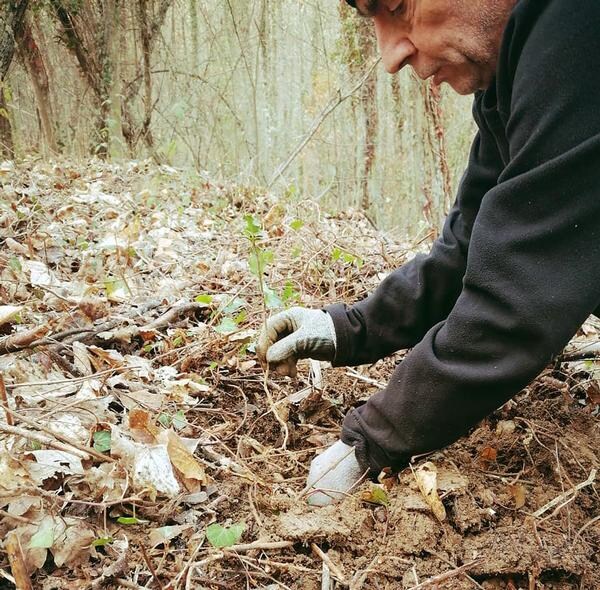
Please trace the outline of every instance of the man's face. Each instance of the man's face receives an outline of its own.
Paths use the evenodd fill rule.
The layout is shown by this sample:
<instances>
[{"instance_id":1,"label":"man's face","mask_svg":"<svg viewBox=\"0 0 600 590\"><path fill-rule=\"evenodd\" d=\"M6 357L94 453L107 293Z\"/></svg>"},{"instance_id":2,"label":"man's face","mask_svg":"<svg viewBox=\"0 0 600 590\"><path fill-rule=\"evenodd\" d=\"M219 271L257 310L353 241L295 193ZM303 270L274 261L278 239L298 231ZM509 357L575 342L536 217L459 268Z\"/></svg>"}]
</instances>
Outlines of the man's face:
<instances>
[{"instance_id":1,"label":"man's face","mask_svg":"<svg viewBox=\"0 0 600 590\"><path fill-rule=\"evenodd\" d=\"M494 76L498 52L503 30L516 0L356 0L350 4L355 5L361 15L372 18L383 63L389 73L396 73L406 65L411 65L421 79L432 77L435 84L448 83L460 94L469 94L488 87Z\"/></svg>"}]
</instances>

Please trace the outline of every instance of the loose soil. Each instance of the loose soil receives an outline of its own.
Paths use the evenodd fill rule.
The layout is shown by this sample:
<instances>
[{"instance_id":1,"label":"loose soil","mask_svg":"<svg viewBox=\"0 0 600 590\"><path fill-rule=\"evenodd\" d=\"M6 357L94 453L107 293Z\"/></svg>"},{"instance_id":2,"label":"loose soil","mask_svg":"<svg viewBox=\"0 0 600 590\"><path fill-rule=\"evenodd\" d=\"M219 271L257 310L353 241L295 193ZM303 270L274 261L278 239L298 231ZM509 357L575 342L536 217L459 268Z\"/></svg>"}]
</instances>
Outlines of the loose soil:
<instances>
[{"instance_id":1,"label":"loose soil","mask_svg":"<svg viewBox=\"0 0 600 590\"><path fill-rule=\"evenodd\" d=\"M293 292L290 302L315 307L332 301L356 301L375 287L383 275L410 257L414 248L378 233L361 214L326 215L314 203L286 204L258 189L230 186L196 178L183 180L174 169L141 163L120 167L97 162L49 164L28 162L3 168L2 188L9 197L0 221L5 243L0 254L0 304L25 306L19 326L3 327L6 336L48 324L48 337L75 329L89 329L87 333L55 342L48 340L0 356L11 407L28 416L77 410L91 446L97 428L125 428L133 409L148 411L157 429L176 429L179 436L201 441L194 454L208 476L200 491L169 496L137 487L130 465L121 457L113 464L84 461L85 475L55 473L34 486L27 471L33 465L32 444L26 438L0 433L5 462L0 489L0 537L16 530L25 548L43 515L84 523L93 533L82 554L58 566L54 547L39 566L27 565L34 589L50 590L90 588L237 589L245 588L319 590L330 571L335 588L370 589L600 589L600 491L597 480L581 486L600 467L597 363L555 361L536 381L453 446L415 461L411 468L382 480L383 501L373 504L372 483L365 483L337 505L312 509L301 494L312 457L336 440L345 411L367 400L389 376L402 354L353 371L302 361L297 380L264 375L248 345L261 325L263 310L259 284L247 266L254 250L244 234L244 215L252 215L264 226L260 246L275 253L265 278L275 293ZM82 369L75 341L87 350L97 375L116 370L131 356L147 362L148 374L102 380L92 399L79 400ZM437 466L439 494L446 509L446 520L437 520L417 485L414 472L426 460ZM115 336L116 328L144 326L182 302L194 302L200 293L216 299L151 332L143 330L128 338ZM208 524L246 524L236 550L212 547L204 535ZM37 397L11 387L18 383L56 381L59 376L78 385L60 398L40 386ZM38 285L24 269L30 260L42 261L63 283ZM152 528L182 525L178 534L163 543L150 543ZM109 296L108 275L125 277L129 292L121 298ZM0 589L13 588L7 552L0 552ZM218 295L245 300L239 309L224 313ZM161 376L166 369L174 371L181 389L166 388ZM283 547L247 548L239 544L289 542ZM225 316L238 322L238 329L228 333L221 323ZM580 337L597 340L596 326L591 323ZM88 198L91 188L115 199ZM122 516L134 516L143 522L124 525ZM181 426L162 418L185 415ZM112 236L114 249L99 246ZM89 548L93 538L111 540Z\"/></svg>"}]
</instances>

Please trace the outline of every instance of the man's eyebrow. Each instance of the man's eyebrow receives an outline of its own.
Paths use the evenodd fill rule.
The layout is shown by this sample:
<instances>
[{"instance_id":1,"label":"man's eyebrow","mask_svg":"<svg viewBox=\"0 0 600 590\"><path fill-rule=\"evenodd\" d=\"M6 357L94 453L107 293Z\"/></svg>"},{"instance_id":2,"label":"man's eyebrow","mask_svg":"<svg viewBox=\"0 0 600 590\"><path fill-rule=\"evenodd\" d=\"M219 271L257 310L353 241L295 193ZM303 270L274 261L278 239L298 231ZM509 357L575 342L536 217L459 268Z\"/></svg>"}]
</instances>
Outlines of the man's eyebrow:
<instances>
[{"instance_id":1,"label":"man's eyebrow","mask_svg":"<svg viewBox=\"0 0 600 590\"><path fill-rule=\"evenodd\" d=\"M361 0L347 0L348 3L356 9L360 16L365 17L373 17L377 10L378 0L366 0L365 2L361 2Z\"/></svg>"}]
</instances>

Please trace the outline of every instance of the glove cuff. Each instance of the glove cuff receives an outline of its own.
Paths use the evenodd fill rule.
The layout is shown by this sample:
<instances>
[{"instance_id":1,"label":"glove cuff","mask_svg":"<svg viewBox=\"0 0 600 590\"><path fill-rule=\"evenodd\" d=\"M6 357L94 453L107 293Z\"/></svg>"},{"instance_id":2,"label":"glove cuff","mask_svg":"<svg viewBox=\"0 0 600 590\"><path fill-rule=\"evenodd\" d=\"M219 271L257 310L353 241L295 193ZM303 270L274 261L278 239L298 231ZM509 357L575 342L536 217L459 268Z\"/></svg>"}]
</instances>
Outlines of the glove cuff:
<instances>
[{"instance_id":1,"label":"glove cuff","mask_svg":"<svg viewBox=\"0 0 600 590\"><path fill-rule=\"evenodd\" d=\"M323 310L325 314L330 336L334 351L334 358L337 351L337 338L335 330L335 326L332 317L327 311Z\"/></svg>"}]
</instances>

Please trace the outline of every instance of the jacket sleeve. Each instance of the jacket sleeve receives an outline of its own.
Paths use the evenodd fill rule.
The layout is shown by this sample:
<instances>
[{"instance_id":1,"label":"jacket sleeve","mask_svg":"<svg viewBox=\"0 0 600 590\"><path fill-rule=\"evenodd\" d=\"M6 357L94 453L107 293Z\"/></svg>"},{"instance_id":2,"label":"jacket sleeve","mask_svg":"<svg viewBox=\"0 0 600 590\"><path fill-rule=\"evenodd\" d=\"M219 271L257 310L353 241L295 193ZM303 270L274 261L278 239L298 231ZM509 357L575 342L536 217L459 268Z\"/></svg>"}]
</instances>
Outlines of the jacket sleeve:
<instances>
[{"instance_id":1,"label":"jacket sleeve","mask_svg":"<svg viewBox=\"0 0 600 590\"><path fill-rule=\"evenodd\" d=\"M589 67L587 56L600 54L600 10L595 0L582 0L576 6L563 0L554 0L545 11L523 45L519 60L514 59L515 44L510 45L506 60L513 62L507 129L509 160L496 185L486 192L472 228L463 287L448 317L433 326L395 371L388 386L346 417L341 440L357 447L358 459L375 473L386 467L403 468L412 455L434 450L451 443L530 382L563 347L600 302L600 113L596 97L600 95L600 69Z\"/></svg>"},{"instance_id":2,"label":"jacket sleeve","mask_svg":"<svg viewBox=\"0 0 600 590\"><path fill-rule=\"evenodd\" d=\"M434 244L429 255L417 255L413 260L390 274L379 286L373 294L349 308L342 304L336 304L325 308L333 318L337 340L335 366L359 365L376 361L398 350L412 347L422 339L427 330L447 316L461 292L473 222L477 214L482 197L496 182L501 170L501 162L496 148L485 129L481 128L472 145L468 167L460 185L457 200L446 220L440 237Z\"/></svg>"}]
</instances>

